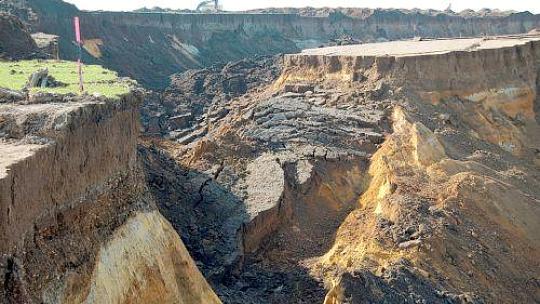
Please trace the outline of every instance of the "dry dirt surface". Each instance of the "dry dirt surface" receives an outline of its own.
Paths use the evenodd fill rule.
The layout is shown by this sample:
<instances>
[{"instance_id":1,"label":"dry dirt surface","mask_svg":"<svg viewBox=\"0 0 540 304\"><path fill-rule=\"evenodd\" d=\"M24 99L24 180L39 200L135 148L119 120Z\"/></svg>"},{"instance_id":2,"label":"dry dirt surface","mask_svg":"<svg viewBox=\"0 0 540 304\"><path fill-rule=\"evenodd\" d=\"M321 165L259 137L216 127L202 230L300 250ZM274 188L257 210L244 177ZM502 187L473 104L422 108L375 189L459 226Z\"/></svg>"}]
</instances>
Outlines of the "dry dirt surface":
<instances>
[{"instance_id":1,"label":"dry dirt surface","mask_svg":"<svg viewBox=\"0 0 540 304\"><path fill-rule=\"evenodd\" d=\"M540 206L540 155L538 101L540 56L538 38L530 37L402 43L405 47L423 51L405 55L392 43L361 47L352 54L347 47L309 51L283 59L280 76L249 87L245 94L229 95L224 103L213 88L204 100L205 85L198 94L207 109L194 132L202 126L205 132L191 136L189 142L177 137L165 139L149 136L138 149L148 173L147 177L162 212L171 222L224 303L532 303L540 301L540 245L538 237ZM178 76L174 83L189 83L198 72ZM190 101L176 99L176 106L189 108ZM224 115L210 114L224 108ZM436 45L425 51L425 43Z\"/></svg>"}]
</instances>

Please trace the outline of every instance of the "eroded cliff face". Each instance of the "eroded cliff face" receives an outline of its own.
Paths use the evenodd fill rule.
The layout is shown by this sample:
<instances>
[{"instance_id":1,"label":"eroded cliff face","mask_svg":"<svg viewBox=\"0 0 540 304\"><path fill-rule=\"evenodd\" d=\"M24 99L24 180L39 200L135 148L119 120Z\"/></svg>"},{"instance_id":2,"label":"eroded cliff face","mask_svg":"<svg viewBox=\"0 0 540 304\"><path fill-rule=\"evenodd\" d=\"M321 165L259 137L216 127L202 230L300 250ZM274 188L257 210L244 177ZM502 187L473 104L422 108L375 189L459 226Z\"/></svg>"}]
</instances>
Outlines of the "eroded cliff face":
<instances>
[{"instance_id":1,"label":"eroded cliff face","mask_svg":"<svg viewBox=\"0 0 540 304\"><path fill-rule=\"evenodd\" d=\"M31 103L0 103L0 149L2 157L0 161L1 257L2 286L0 293L1 303L216 303L220 302L202 276L174 230L155 208L154 202L144 183L144 174L138 165L136 151L139 124L138 107L142 98L141 93L131 93L116 100L108 100L102 97L43 96L30 98Z\"/></svg>"},{"instance_id":2,"label":"eroded cliff face","mask_svg":"<svg viewBox=\"0 0 540 304\"><path fill-rule=\"evenodd\" d=\"M81 16L88 45L98 39L97 52L91 52L91 45L85 48L91 60L104 64L151 87L164 87L168 82L168 76L179 71L209 66L216 63L236 60L257 55L271 55L281 53L293 53L305 48L317 47L344 36L349 36L361 41L394 40L418 36L437 37L451 37L522 33L540 26L538 17L530 15L498 17L492 17L497 20L448 16L442 19L435 16L400 14L398 18L392 14L376 14L365 19L347 18L336 20L329 18L303 17L291 14L228 14L216 15L186 14L88 13ZM139 61L143 58L146 63L135 66L129 63L135 58Z\"/></svg>"},{"instance_id":3,"label":"eroded cliff face","mask_svg":"<svg viewBox=\"0 0 540 304\"><path fill-rule=\"evenodd\" d=\"M35 220L47 214L51 217L59 210L66 209L71 202L94 187L98 187L115 174L128 171L134 168L136 160L134 148L137 136L137 100L134 98L116 103L97 102L91 106L80 103L17 105L3 104L2 129L6 143L1 144L5 154L12 155L15 159L4 164L1 195L3 240L2 249L7 250L17 247L22 240L21 235L26 235L35 224Z\"/></svg>"},{"instance_id":4,"label":"eroded cliff face","mask_svg":"<svg viewBox=\"0 0 540 304\"><path fill-rule=\"evenodd\" d=\"M536 144L529 131L535 129L534 123L536 114L534 110L537 96L537 68L540 49L535 34L516 39L464 39L448 43L438 40L415 42L396 42L389 46L386 56L381 56L385 44L374 44L363 47L347 47L333 48L305 51L302 55L285 55L285 70L278 82L313 81L317 78L344 88L358 82L363 87L380 91L405 92L413 91L422 99L436 106L442 101L454 100L453 111L464 111L461 119L472 125L477 137L502 147L517 155L531 152L530 147ZM493 118L498 114L520 121L527 126L522 130L504 120ZM489 109L493 114L478 114L478 108ZM474 103L463 103L465 99Z\"/></svg>"}]
</instances>

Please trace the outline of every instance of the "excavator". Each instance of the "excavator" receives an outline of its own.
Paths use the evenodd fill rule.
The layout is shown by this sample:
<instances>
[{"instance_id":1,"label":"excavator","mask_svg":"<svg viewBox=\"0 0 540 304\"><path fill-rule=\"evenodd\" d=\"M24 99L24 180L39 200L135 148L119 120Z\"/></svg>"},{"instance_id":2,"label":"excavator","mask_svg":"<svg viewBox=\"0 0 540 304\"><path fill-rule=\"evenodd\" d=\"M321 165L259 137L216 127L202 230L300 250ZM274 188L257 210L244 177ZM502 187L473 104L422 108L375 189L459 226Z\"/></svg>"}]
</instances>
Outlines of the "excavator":
<instances>
[{"instance_id":1,"label":"excavator","mask_svg":"<svg viewBox=\"0 0 540 304\"><path fill-rule=\"evenodd\" d=\"M200 2L196 9L197 12L219 12L220 10L219 1L217 0L207 0Z\"/></svg>"}]
</instances>

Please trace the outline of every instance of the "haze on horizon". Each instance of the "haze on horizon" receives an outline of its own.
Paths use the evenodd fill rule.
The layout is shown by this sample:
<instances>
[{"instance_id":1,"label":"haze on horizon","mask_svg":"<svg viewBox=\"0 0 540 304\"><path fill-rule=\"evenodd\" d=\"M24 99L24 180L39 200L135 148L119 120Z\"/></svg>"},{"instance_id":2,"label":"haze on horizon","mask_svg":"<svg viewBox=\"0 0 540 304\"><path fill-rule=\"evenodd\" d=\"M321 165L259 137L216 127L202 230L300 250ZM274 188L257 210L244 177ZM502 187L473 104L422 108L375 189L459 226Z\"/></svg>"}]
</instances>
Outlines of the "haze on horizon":
<instances>
[{"instance_id":1,"label":"haze on horizon","mask_svg":"<svg viewBox=\"0 0 540 304\"><path fill-rule=\"evenodd\" d=\"M276 7L358 7L381 8L401 8L412 9L412 8L445 10L451 2L453 10L457 12L467 9L479 10L484 8L504 10L523 11L529 11L533 13L540 13L540 1L536 0L517 0L513 1L503 0L456 0L452 1L444 0L419 0L415 1L391 0L322 0L253 0L249 1L227 0L220 0L225 11L237 11L261 8ZM200 1L198 0L175 1L171 0L141 0L121 1L99 0L65 0L68 2L75 4L78 8L86 10L95 10L128 11L144 7L157 7L179 9L194 9Z\"/></svg>"}]
</instances>

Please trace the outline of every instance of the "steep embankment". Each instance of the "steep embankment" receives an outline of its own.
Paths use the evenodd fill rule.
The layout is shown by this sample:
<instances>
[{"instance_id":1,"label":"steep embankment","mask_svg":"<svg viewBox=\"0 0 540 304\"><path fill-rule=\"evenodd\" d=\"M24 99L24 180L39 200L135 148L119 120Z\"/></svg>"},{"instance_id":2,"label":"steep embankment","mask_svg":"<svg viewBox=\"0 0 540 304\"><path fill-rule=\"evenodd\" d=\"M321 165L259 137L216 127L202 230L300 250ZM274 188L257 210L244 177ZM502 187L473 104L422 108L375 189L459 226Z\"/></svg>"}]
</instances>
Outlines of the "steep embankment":
<instances>
[{"instance_id":1,"label":"steep embankment","mask_svg":"<svg viewBox=\"0 0 540 304\"><path fill-rule=\"evenodd\" d=\"M116 100L109 100L102 97L42 96L36 95L28 100L32 103L0 100L0 244L2 284L0 290L1 303L220 303L198 270L177 234L156 209L154 202L144 183L144 176L138 165L136 149L139 126L138 106L143 98L139 93L130 93Z\"/></svg>"},{"instance_id":2,"label":"steep embankment","mask_svg":"<svg viewBox=\"0 0 540 304\"><path fill-rule=\"evenodd\" d=\"M382 10L367 10L359 15L353 10L330 14L322 16L310 16L284 13L264 14L242 13L206 14L81 12L74 7L58 0L10 0L0 4L0 8L14 13L30 24L33 30L61 35L60 50L63 58L74 59L77 53L72 40L71 17L76 14L81 15L85 48L85 61L102 64L140 81L147 87L163 88L168 85L171 74L194 68L206 67L218 62L228 62L256 55L270 55L280 53L292 53L308 47L317 47L344 36L365 42L411 38L416 36L431 37L450 37L524 33L540 25L540 17L529 13L478 13L460 14L428 11Z\"/></svg>"}]
</instances>

